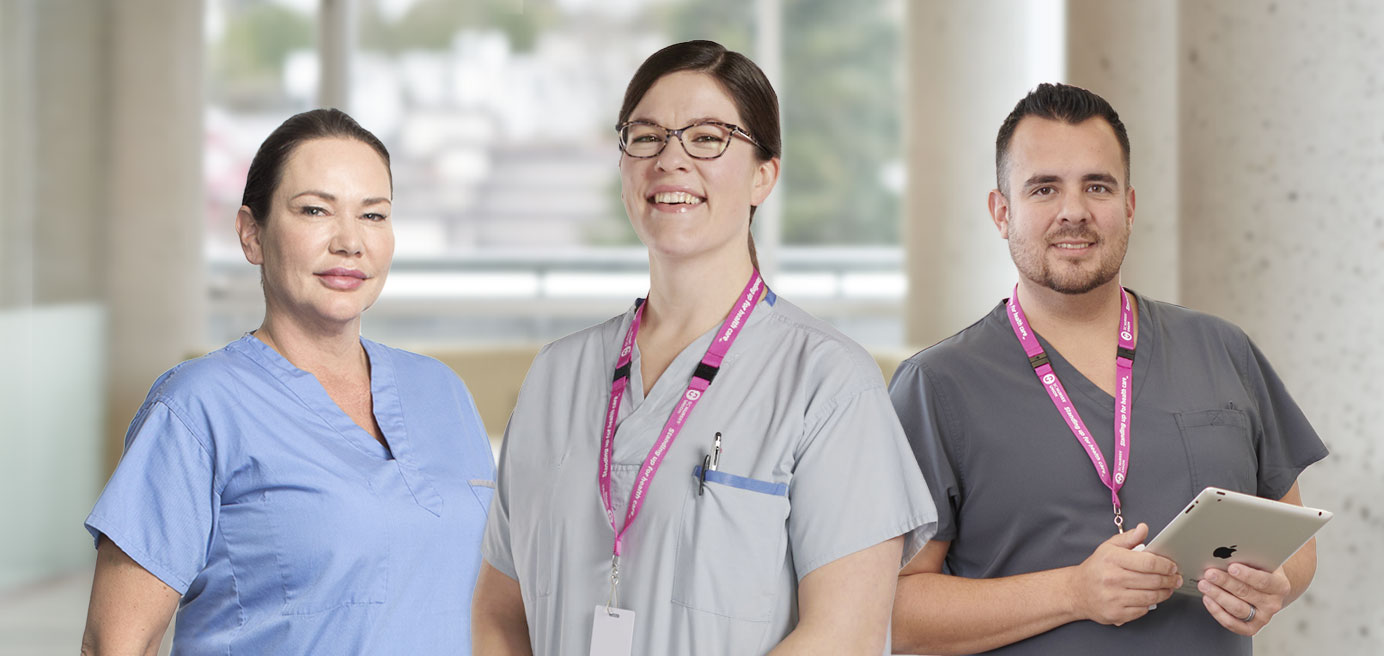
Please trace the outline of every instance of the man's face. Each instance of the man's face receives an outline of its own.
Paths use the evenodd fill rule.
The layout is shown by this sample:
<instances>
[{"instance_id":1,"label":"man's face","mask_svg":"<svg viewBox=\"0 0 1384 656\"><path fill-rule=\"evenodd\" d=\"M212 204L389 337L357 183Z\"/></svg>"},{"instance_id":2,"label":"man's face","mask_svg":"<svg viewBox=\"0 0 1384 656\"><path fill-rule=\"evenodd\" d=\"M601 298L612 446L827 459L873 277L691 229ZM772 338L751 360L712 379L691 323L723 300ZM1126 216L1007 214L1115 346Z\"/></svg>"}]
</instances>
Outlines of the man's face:
<instances>
[{"instance_id":1,"label":"man's face","mask_svg":"<svg viewBox=\"0 0 1384 656\"><path fill-rule=\"evenodd\" d=\"M1135 193L1127 184L1121 150L1112 127L1099 116L1075 125L1031 116L1021 119L1010 143L1006 179L1008 195L992 190L989 201L990 211L1002 238L1008 239L1011 256L1021 276L1038 285L1065 294L1083 294L1117 279L1126 249L1135 209Z\"/></svg>"}]
</instances>

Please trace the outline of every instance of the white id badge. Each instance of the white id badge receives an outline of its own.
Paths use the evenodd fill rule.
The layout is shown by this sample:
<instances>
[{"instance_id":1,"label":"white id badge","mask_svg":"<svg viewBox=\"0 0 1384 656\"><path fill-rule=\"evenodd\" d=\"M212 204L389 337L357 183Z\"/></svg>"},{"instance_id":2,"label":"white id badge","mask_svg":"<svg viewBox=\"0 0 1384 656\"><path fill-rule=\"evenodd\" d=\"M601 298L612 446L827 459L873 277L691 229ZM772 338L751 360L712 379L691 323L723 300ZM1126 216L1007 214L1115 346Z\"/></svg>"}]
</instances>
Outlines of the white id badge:
<instances>
[{"instance_id":1,"label":"white id badge","mask_svg":"<svg viewBox=\"0 0 1384 656\"><path fill-rule=\"evenodd\" d=\"M607 605L599 604L595 607L590 652L590 656L630 656L632 652L635 612L631 610L611 608L607 612Z\"/></svg>"}]
</instances>

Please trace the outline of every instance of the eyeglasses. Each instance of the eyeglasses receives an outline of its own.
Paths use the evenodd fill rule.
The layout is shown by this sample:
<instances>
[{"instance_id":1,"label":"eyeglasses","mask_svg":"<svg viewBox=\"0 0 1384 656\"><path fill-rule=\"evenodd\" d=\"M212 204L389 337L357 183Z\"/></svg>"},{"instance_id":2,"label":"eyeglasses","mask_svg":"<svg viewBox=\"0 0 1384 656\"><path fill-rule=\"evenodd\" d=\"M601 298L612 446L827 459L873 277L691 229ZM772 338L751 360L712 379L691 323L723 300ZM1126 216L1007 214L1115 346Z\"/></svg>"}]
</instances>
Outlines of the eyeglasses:
<instances>
[{"instance_id":1,"label":"eyeglasses","mask_svg":"<svg viewBox=\"0 0 1384 656\"><path fill-rule=\"evenodd\" d=\"M621 150L630 157L643 159L652 158L659 155L673 137L677 137L686 153L694 159L715 159L724 154L728 148L733 136L737 134L756 146L761 145L739 126L712 120L692 124L679 129L669 129L647 121L631 121L617 127Z\"/></svg>"}]
</instances>

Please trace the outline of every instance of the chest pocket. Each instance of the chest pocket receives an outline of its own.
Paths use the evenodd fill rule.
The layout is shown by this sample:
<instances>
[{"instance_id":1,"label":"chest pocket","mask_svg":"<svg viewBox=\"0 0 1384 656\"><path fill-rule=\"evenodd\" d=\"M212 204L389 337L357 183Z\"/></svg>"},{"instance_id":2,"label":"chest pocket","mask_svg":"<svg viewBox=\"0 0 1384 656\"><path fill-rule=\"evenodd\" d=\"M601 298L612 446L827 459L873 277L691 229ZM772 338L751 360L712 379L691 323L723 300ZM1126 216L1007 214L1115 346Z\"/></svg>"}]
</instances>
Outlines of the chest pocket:
<instances>
[{"instance_id":1,"label":"chest pocket","mask_svg":"<svg viewBox=\"0 0 1384 656\"><path fill-rule=\"evenodd\" d=\"M678 544L673 589L673 602L692 609L743 620L765 622L771 619L777 597L782 591L778 583L787 555L786 521L790 508L787 485L738 476L718 471L708 471L704 490L701 494L699 466L691 478L684 506L682 531Z\"/></svg>"},{"instance_id":2,"label":"chest pocket","mask_svg":"<svg viewBox=\"0 0 1384 656\"><path fill-rule=\"evenodd\" d=\"M1198 492L1207 485L1253 494L1257 492L1257 480L1258 462L1252 439L1250 420L1245 411L1231 407L1176 414L1176 418L1185 446L1192 475L1193 493Z\"/></svg>"},{"instance_id":3,"label":"chest pocket","mask_svg":"<svg viewBox=\"0 0 1384 656\"><path fill-rule=\"evenodd\" d=\"M494 495L495 481L487 479L472 479L467 482L470 488L481 508L483 516L488 516L489 510Z\"/></svg>"}]
</instances>

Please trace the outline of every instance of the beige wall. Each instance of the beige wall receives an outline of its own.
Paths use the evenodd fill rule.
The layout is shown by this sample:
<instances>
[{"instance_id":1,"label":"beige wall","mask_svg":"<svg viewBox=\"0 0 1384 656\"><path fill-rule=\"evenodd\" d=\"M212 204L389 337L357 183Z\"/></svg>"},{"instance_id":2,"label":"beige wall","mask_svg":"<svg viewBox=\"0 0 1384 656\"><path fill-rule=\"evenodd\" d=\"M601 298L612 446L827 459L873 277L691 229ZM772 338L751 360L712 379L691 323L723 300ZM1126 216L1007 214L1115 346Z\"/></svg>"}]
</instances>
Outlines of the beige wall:
<instances>
[{"instance_id":1,"label":"beige wall","mask_svg":"<svg viewBox=\"0 0 1384 656\"><path fill-rule=\"evenodd\" d=\"M25 536L20 553L0 552L0 585L47 576L92 552L80 533L81 522L119 454L123 431L156 376L183 358L201 340L203 316L201 163L202 3L183 0L5 0L0 6L0 185L6 208L0 215L0 315L12 387L6 390L4 443L10 454L0 475L8 485L24 482L23 495L4 529Z\"/></svg>"},{"instance_id":2,"label":"beige wall","mask_svg":"<svg viewBox=\"0 0 1384 656\"><path fill-rule=\"evenodd\" d=\"M1179 72L1182 93L1180 145L1182 301L1188 306L1213 312L1240 324L1265 351L1333 453L1301 476L1304 500L1338 513L1321 534L1317 582L1287 617L1266 629L1259 653L1266 655L1316 653L1349 654L1379 653L1384 640L1384 561L1377 557L1384 540L1384 452L1379 445L1380 426L1384 426L1384 392L1376 373L1384 367L1384 348L1370 329L1384 322L1381 287L1384 282L1384 216L1377 197L1384 179L1384 4L1342 0L1302 3L1258 1L1237 3L1183 2L1180 20Z\"/></svg>"},{"instance_id":3,"label":"beige wall","mask_svg":"<svg viewBox=\"0 0 1384 656\"><path fill-rule=\"evenodd\" d=\"M202 343L205 312L202 170L203 3L183 0L126 0L109 4L105 46L98 54L105 63L107 115L107 191L103 199L107 236L101 247L106 257L104 294L110 316L109 391L110 408L109 449L111 464L120 453L120 436L156 377Z\"/></svg>"}]
</instances>

